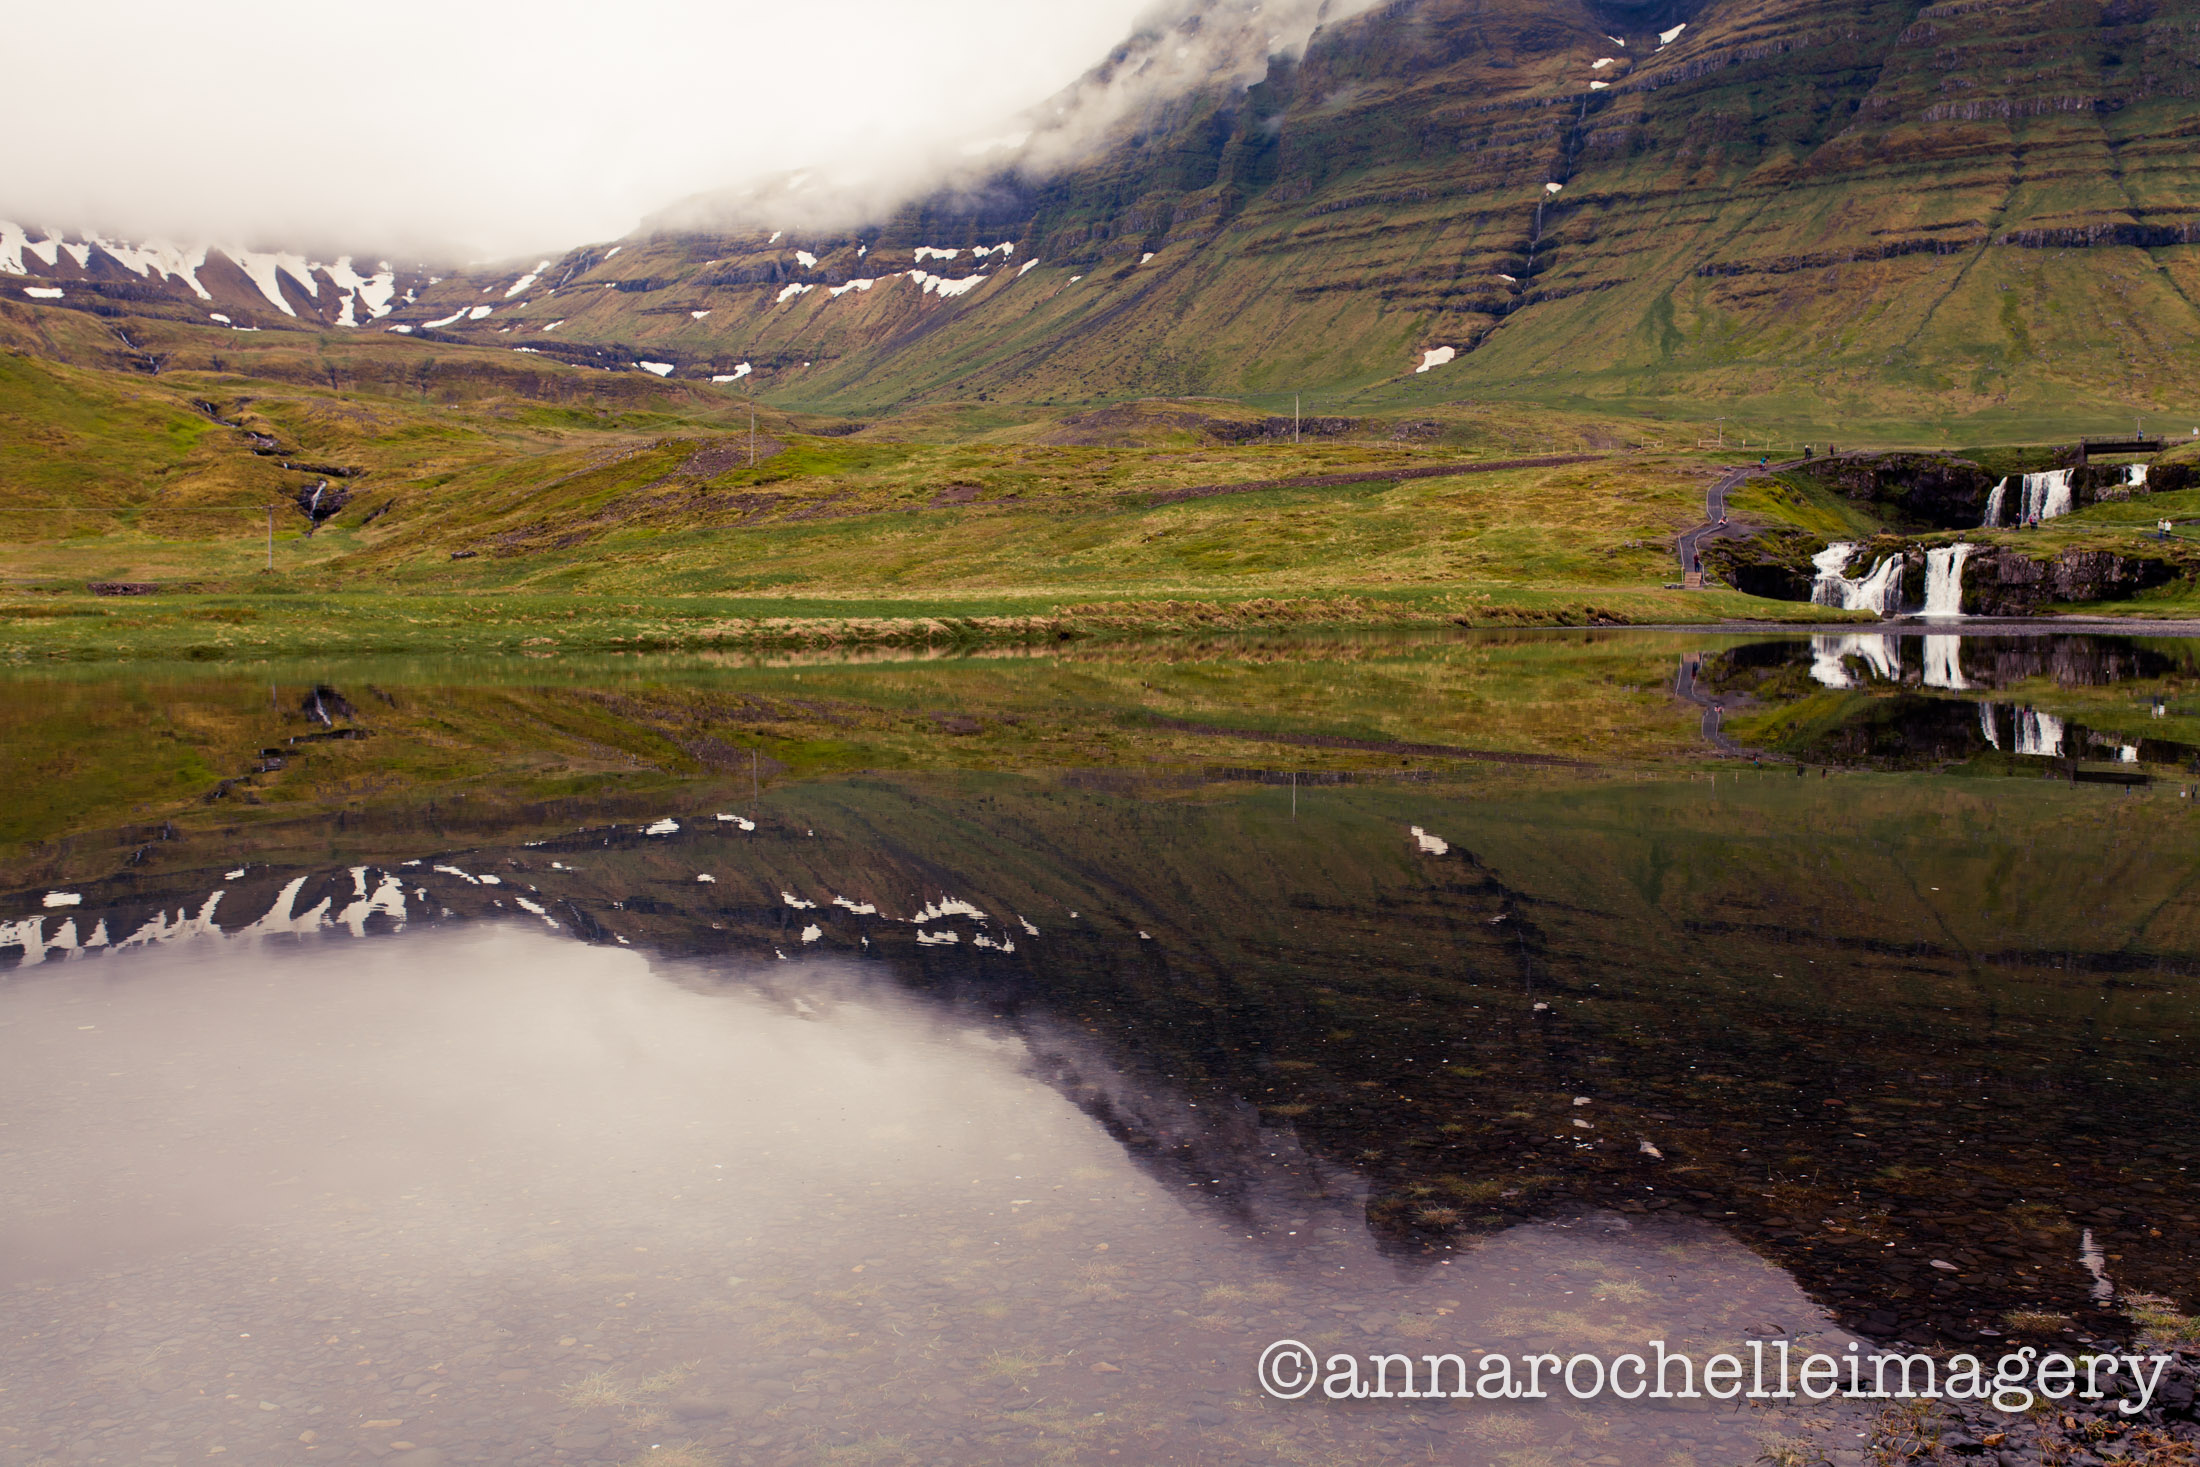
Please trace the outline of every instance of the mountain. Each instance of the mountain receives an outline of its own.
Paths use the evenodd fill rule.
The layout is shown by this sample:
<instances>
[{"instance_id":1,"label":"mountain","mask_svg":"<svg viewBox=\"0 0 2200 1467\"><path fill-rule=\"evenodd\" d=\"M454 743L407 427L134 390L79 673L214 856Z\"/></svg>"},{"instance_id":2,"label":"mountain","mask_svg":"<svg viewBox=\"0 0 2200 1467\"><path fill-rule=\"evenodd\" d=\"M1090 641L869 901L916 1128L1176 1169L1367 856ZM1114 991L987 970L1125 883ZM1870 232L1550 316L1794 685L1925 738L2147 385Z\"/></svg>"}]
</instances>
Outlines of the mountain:
<instances>
[{"instance_id":1,"label":"mountain","mask_svg":"<svg viewBox=\"0 0 2200 1467\"><path fill-rule=\"evenodd\" d=\"M732 225L689 205L644 234L523 269L390 282L383 328L690 378L747 379L786 402L858 412L947 397L1046 402L1145 394L1322 392L1409 401L1474 394L1652 411L1725 400L1803 418L2004 418L2082 409L2110 421L2192 405L2200 336L2200 0L1396 0L1313 30L1302 49L1244 66L1240 47L1198 49L1241 10L1212 3L1130 41L1067 98L1116 97L1071 148L1045 117L943 185L854 223L815 223L849 208L802 180L746 200ZM257 310L280 296L298 321L362 320L360 289L326 265L276 273ZM148 273L104 245L90 245L82 289L142 283ZM1147 90L1119 85L1177 57L1204 58L1205 74ZM267 257L208 256L208 276L265 281ZM68 288L17 231L0 260Z\"/></svg>"},{"instance_id":2,"label":"mountain","mask_svg":"<svg viewBox=\"0 0 2200 1467\"><path fill-rule=\"evenodd\" d=\"M67 302L108 315L149 309L245 330L280 324L354 327L367 325L416 300L417 293L442 279L422 267L398 267L383 259L362 270L348 254L326 263L285 251L261 251L235 246L190 248L159 240L134 244L93 235L70 239L64 232L32 230L0 218L0 275L24 277L6 292L32 301Z\"/></svg>"}]
</instances>

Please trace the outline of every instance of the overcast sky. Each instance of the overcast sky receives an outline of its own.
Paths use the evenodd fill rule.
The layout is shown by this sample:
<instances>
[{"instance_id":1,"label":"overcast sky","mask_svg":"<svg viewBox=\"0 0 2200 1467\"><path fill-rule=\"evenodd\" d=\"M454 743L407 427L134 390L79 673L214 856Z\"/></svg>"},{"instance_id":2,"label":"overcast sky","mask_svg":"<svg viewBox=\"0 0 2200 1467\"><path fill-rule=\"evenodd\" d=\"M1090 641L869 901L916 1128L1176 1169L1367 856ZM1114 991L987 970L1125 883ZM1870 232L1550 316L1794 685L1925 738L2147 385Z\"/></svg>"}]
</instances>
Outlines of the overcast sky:
<instances>
[{"instance_id":1,"label":"overcast sky","mask_svg":"<svg viewBox=\"0 0 2200 1467\"><path fill-rule=\"evenodd\" d=\"M7 132L0 150L0 219L140 237L495 259L619 236L674 199L775 171L989 136L1001 119L1070 83L1124 37L1153 0L960 0L952 6L885 0L634 0L617 5L556 0L394 0L336 5L325 0L108 0L94 8L0 0L9 45Z\"/></svg>"}]
</instances>

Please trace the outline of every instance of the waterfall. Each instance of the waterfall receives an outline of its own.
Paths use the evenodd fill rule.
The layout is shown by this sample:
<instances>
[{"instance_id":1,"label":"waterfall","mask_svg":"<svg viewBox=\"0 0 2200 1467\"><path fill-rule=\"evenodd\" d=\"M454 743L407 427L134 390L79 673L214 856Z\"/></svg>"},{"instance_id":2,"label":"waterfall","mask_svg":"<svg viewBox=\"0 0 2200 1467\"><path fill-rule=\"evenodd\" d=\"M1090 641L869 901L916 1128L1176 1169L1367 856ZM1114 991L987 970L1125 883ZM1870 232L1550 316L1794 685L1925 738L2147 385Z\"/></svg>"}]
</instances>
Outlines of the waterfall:
<instances>
[{"instance_id":1,"label":"waterfall","mask_svg":"<svg viewBox=\"0 0 2200 1467\"><path fill-rule=\"evenodd\" d=\"M2006 476L1990 493L1981 528L2000 528L2006 494L2010 481Z\"/></svg>"},{"instance_id":2,"label":"waterfall","mask_svg":"<svg viewBox=\"0 0 2200 1467\"><path fill-rule=\"evenodd\" d=\"M2136 488L2144 488L2148 483L2149 472L2147 464L2126 466L2124 482L2127 487Z\"/></svg>"},{"instance_id":3,"label":"waterfall","mask_svg":"<svg viewBox=\"0 0 2200 1467\"><path fill-rule=\"evenodd\" d=\"M1997 710L1993 704L1982 702L1979 706L1981 732L1987 743L1998 752L2002 746L1997 723Z\"/></svg>"},{"instance_id":4,"label":"waterfall","mask_svg":"<svg viewBox=\"0 0 2200 1467\"><path fill-rule=\"evenodd\" d=\"M2069 514L2075 506L2072 485L2073 470L2064 469L2022 476L2022 501L2019 524L2038 523Z\"/></svg>"},{"instance_id":5,"label":"waterfall","mask_svg":"<svg viewBox=\"0 0 2200 1467\"><path fill-rule=\"evenodd\" d=\"M1854 657L1866 662L1873 677L1890 682L1899 681L1903 672L1899 640L1889 635L1822 635L1812 637L1813 662L1811 674L1814 680L1830 689L1847 690L1858 687L1857 678L1848 670L1847 659Z\"/></svg>"},{"instance_id":6,"label":"waterfall","mask_svg":"<svg viewBox=\"0 0 2200 1467\"><path fill-rule=\"evenodd\" d=\"M1962 672L1960 655L1963 639L1958 636L1928 636L1924 638L1924 686L1955 691L1967 691L1972 687Z\"/></svg>"},{"instance_id":7,"label":"waterfall","mask_svg":"<svg viewBox=\"0 0 2200 1467\"><path fill-rule=\"evenodd\" d=\"M2028 708L2016 710L2016 754L2043 757L2061 757L2064 751L2065 724L2060 717Z\"/></svg>"},{"instance_id":8,"label":"waterfall","mask_svg":"<svg viewBox=\"0 0 2200 1467\"><path fill-rule=\"evenodd\" d=\"M1924 615L1928 617L1962 617L1963 569L1973 550L1969 544L1960 543L1952 546L1928 550L1927 555L1927 574Z\"/></svg>"},{"instance_id":9,"label":"waterfall","mask_svg":"<svg viewBox=\"0 0 2200 1467\"><path fill-rule=\"evenodd\" d=\"M1837 542L1813 558L1815 576L1812 599L1815 604L1854 610L1870 610L1884 616L1897 612L1901 588L1902 557L1885 557L1862 579L1850 579L1842 574L1849 558L1859 546L1851 542Z\"/></svg>"}]
</instances>

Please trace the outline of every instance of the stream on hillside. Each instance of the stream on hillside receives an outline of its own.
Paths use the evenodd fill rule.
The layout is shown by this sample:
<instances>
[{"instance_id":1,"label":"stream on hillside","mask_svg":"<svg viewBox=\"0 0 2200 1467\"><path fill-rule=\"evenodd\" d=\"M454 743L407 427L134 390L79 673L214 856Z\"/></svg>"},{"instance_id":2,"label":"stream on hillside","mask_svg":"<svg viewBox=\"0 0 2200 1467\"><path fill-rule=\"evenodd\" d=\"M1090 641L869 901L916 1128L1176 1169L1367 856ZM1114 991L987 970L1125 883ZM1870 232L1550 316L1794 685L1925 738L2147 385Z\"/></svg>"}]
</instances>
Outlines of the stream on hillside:
<instances>
[{"instance_id":1,"label":"stream on hillside","mask_svg":"<svg viewBox=\"0 0 2200 1467\"><path fill-rule=\"evenodd\" d=\"M1607 758L1519 711L1555 694L1516 640L1393 665L1366 645L1180 667L943 665L907 670L623 666L566 676L398 666L16 674L0 721L12 804L0 849L0 1462L580 1463L1163 1462L1743 1463L1794 1440L1840 1465L1862 1461L1870 1403L1272 1398L1254 1375L1272 1341L1303 1340L1322 1355L1739 1350L1748 1339L1950 1351L2131 1342L2135 1299L2200 1304L2200 818L2189 795L2200 720L2189 643L2082 637L1597 637L1548 644L1579 718L1650 707L1670 748L1616 721ZM1715 757L1669 683L1684 654L1749 757ZM1505 758L1395 754L1461 747L1511 699ZM1180 697L1139 726L1112 709L1117 673L1143 698ZM1262 730L1199 763L1183 728ZM1353 716L1293 713L1309 677Z\"/></svg>"}]
</instances>

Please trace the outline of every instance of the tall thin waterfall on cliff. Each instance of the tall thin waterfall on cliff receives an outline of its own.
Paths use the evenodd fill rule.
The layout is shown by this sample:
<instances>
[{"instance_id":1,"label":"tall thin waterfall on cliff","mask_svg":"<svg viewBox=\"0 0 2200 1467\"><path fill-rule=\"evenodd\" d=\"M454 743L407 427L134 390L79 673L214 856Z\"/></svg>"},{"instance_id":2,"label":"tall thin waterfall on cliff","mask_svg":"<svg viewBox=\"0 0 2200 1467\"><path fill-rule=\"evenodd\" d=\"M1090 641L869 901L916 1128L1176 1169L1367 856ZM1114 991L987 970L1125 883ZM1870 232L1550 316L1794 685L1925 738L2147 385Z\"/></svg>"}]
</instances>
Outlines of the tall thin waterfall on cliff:
<instances>
[{"instance_id":1,"label":"tall thin waterfall on cliff","mask_svg":"<svg viewBox=\"0 0 2200 1467\"><path fill-rule=\"evenodd\" d=\"M1923 614L1929 617L1959 617L1964 615L1962 607L1964 566L1975 548L1965 542L1927 551L1927 576Z\"/></svg>"},{"instance_id":2,"label":"tall thin waterfall on cliff","mask_svg":"<svg viewBox=\"0 0 2200 1467\"><path fill-rule=\"evenodd\" d=\"M1852 542L1837 542L1812 559L1816 573L1812 600L1816 604L1845 609L1871 610L1882 615L1893 615L1899 608L1902 560L1899 556L1882 558L1864 578L1852 579L1841 574L1848 560L1858 547Z\"/></svg>"},{"instance_id":3,"label":"tall thin waterfall on cliff","mask_svg":"<svg viewBox=\"0 0 2200 1467\"><path fill-rule=\"evenodd\" d=\"M2022 479L2022 501L2019 523L2039 523L2071 513L2074 506L2072 480L2074 470L2063 469L2036 474L2025 474Z\"/></svg>"},{"instance_id":4,"label":"tall thin waterfall on cliff","mask_svg":"<svg viewBox=\"0 0 2200 1467\"><path fill-rule=\"evenodd\" d=\"M2028 708L2016 709L2016 754L2044 757L2060 757L2064 751L2065 725L2060 717Z\"/></svg>"},{"instance_id":5,"label":"tall thin waterfall on cliff","mask_svg":"<svg viewBox=\"0 0 2200 1467\"><path fill-rule=\"evenodd\" d=\"M1928 636L1924 638L1924 686L1956 691L1968 691L1972 686L1963 674L1960 656L1963 639L1958 636Z\"/></svg>"},{"instance_id":6,"label":"tall thin waterfall on cliff","mask_svg":"<svg viewBox=\"0 0 2200 1467\"><path fill-rule=\"evenodd\" d=\"M2006 476L1990 493L1981 527L1990 529L2001 527L2003 509L2010 480Z\"/></svg>"}]
</instances>

